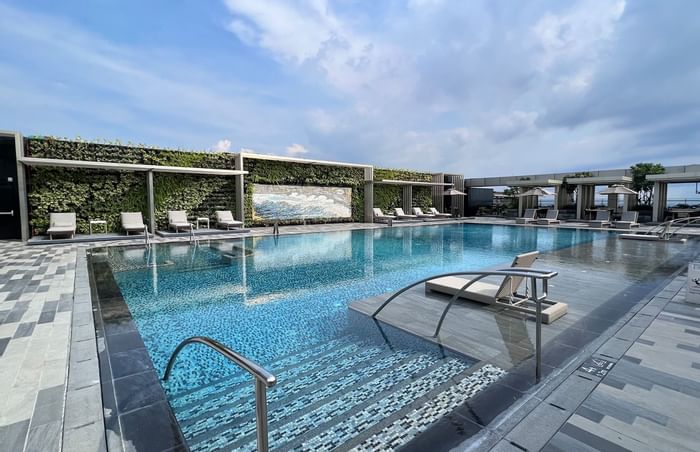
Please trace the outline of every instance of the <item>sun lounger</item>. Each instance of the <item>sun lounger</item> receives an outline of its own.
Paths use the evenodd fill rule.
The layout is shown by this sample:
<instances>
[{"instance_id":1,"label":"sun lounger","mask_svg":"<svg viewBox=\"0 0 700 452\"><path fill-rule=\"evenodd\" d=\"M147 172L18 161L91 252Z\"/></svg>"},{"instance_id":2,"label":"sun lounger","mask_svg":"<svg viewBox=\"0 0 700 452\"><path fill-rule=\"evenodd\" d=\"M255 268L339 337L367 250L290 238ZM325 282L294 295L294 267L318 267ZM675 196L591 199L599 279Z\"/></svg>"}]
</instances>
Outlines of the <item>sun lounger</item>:
<instances>
[{"instance_id":1,"label":"sun lounger","mask_svg":"<svg viewBox=\"0 0 700 452\"><path fill-rule=\"evenodd\" d=\"M555 209L549 209L548 208L547 213L545 218L541 218L537 220L537 224L540 225L545 225L558 224L561 222L558 219L559 210Z\"/></svg>"},{"instance_id":2,"label":"sun lounger","mask_svg":"<svg viewBox=\"0 0 700 452\"><path fill-rule=\"evenodd\" d=\"M638 218L638 212L636 211L623 212L621 220L617 221L613 223L614 228L621 229L630 229L634 227L638 227L641 225L637 222Z\"/></svg>"},{"instance_id":3,"label":"sun lounger","mask_svg":"<svg viewBox=\"0 0 700 452\"><path fill-rule=\"evenodd\" d=\"M427 214L423 213L421 208L419 207L414 207L413 210L414 215L419 218L424 219L434 219L436 215L431 214Z\"/></svg>"},{"instance_id":4,"label":"sun lounger","mask_svg":"<svg viewBox=\"0 0 700 452\"><path fill-rule=\"evenodd\" d=\"M373 208L373 213L375 221L384 222L389 222L387 221L396 219L396 217L392 215L388 215L384 214L382 210L379 208Z\"/></svg>"},{"instance_id":5,"label":"sun lounger","mask_svg":"<svg viewBox=\"0 0 700 452\"><path fill-rule=\"evenodd\" d=\"M415 215L411 215L405 214L402 208L397 207L397 208L393 209L395 210L395 216L399 219L415 219L418 217Z\"/></svg>"},{"instance_id":6,"label":"sun lounger","mask_svg":"<svg viewBox=\"0 0 700 452\"><path fill-rule=\"evenodd\" d=\"M517 306L524 309L529 313L535 313L535 309L525 308L524 304L528 300L517 292L525 278L505 276L499 285L481 280L477 281L467 288L460 297L486 304L496 304L508 306ZM470 279L456 276L440 277L425 283L426 290L455 296ZM542 321L547 324L552 322L567 313L567 304L546 300L542 312ZM516 256L511 264L511 268L531 268L540 252L534 251Z\"/></svg>"},{"instance_id":7,"label":"sun lounger","mask_svg":"<svg viewBox=\"0 0 700 452\"><path fill-rule=\"evenodd\" d=\"M71 212L72 213L50 213L49 223L49 227L47 230L50 240L52 240L54 235L68 235L72 238L74 237L76 229L76 214Z\"/></svg>"},{"instance_id":8,"label":"sun lounger","mask_svg":"<svg viewBox=\"0 0 700 452\"><path fill-rule=\"evenodd\" d=\"M125 230L128 236L131 232L138 232L145 233L147 232L147 228L143 220L141 212L122 212L120 215L122 228Z\"/></svg>"},{"instance_id":9,"label":"sun lounger","mask_svg":"<svg viewBox=\"0 0 700 452\"><path fill-rule=\"evenodd\" d=\"M225 228L226 230L235 229L242 227L245 224L241 221L235 220L231 211L227 210L228 211L215 211L216 223L218 228Z\"/></svg>"},{"instance_id":10,"label":"sun lounger","mask_svg":"<svg viewBox=\"0 0 700 452\"><path fill-rule=\"evenodd\" d=\"M516 218L516 224L524 224L533 223L537 221L536 216L536 209L526 209L523 215L523 217Z\"/></svg>"},{"instance_id":11,"label":"sun lounger","mask_svg":"<svg viewBox=\"0 0 700 452\"><path fill-rule=\"evenodd\" d=\"M589 226L593 228L600 228L607 227L611 226L610 219L610 212L606 210L602 211L596 211L596 219L589 222Z\"/></svg>"},{"instance_id":12,"label":"sun lounger","mask_svg":"<svg viewBox=\"0 0 700 452\"><path fill-rule=\"evenodd\" d=\"M429 212L437 217L441 217L446 218L452 217L452 215L448 213L442 213L438 211L435 207L430 207L429 210Z\"/></svg>"},{"instance_id":13,"label":"sun lounger","mask_svg":"<svg viewBox=\"0 0 700 452\"><path fill-rule=\"evenodd\" d=\"M176 233L181 229L187 229L191 231L193 229L193 225L187 219L187 215L185 211L168 211L168 217L169 229L174 229Z\"/></svg>"}]
</instances>

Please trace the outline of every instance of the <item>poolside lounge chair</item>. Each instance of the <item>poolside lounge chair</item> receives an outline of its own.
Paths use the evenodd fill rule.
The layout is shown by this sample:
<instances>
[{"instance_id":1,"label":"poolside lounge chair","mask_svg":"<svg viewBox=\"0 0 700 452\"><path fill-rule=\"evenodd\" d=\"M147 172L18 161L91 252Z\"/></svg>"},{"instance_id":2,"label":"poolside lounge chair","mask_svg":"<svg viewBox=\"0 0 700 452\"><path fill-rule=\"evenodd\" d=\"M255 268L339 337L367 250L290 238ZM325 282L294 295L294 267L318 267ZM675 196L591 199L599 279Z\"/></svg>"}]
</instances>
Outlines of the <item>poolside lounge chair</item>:
<instances>
[{"instance_id":1,"label":"poolside lounge chair","mask_svg":"<svg viewBox=\"0 0 700 452\"><path fill-rule=\"evenodd\" d=\"M596 219L589 222L589 226L593 228L600 228L607 227L611 226L610 217L610 212L606 210L596 210Z\"/></svg>"},{"instance_id":2,"label":"poolside lounge chair","mask_svg":"<svg viewBox=\"0 0 700 452\"><path fill-rule=\"evenodd\" d=\"M216 221L217 227L221 228L225 228L226 230L235 229L242 227L244 223L241 221L235 220L231 211L227 210L225 211L215 211Z\"/></svg>"},{"instance_id":3,"label":"poolside lounge chair","mask_svg":"<svg viewBox=\"0 0 700 452\"><path fill-rule=\"evenodd\" d=\"M537 222L538 225L542 225L559 224L561 220L558 220L559 210L555 209L548 209L547 212L546 216L547 217L538 219Z\"/></svg>"},{"instance_id":4,"label":"poolside lounge chair","mask_svg":"<svg viewBox=\"0 0 700 452\"><path fill-rule=\"evenodd\" d=\"M186 211L168 211L168 217L169 229L174 229L176 233L181 229L187 229L191 231L193 228L193 224L188 221Z\"/></svg>"},{"instance_id":5,"label":"poolside lounge chair","mask_svg":"<svg viewBox=\"0 0 700 452\"><path fill-rule=\"evenodd\" d=\"M506 276L499 285L481 280L474 283L463 292L462 298L487 304L498 304L506 306L517 306L532 314L536 310L524 307L528 300L517 292L524 281L524 277L514 277ZM426 290L442 293L454 296L471 279L457 276L440 277L425 283ZM542 302L550 306L542 310L542 323L550 323L567 313L567 304L547 300ZM511 268L529 268L533 265L539 254L538 250L516 256L511 264Z\"/></svg>"},{"instance_id":6,"label":"poolside lounge chair","mask_svg":"<svg viewBox=\"0 0 700 452\"><path fill-rule=\"evenodd\" d=\"M47 231L50 240L52 240L54 235L70 235L71 239L75 236L76 226L76 214L71 212L72 213L50 213L49 224Z\"/></svg>"},{"instance_id":7,"label":"poolside lounge chair","mask_svg":"<svg viewBox=\"0 0 700 452\"><path fill-rule=\"evenodd\" d=\"M373 208L373 212L374 218L376 221L383 222L389 222L387 221L392 220L396 219L396 217L392 215L388 215L384 214L382 210L379 208Z\"/></svg>"},{"instance_id":8,"label":"poolside lounge chair","mask_svg":"<svg viewBox=\"0 0 700 452\"><path fill-rule=\"evenodd\" d=\"M516 224L524 224L533 223L537 221L536 216L536 209L526 209L523 215L523 217L516 218Z\"/></svg>"},{"instance_id":9,"label":"poolside lounge chair","mask_svg":"<svg viewBox=\"0 0 700 452\"><path fill-rule=\"evenodd\" d=\"M399 219L415 219L418 217L415 215L411 215L405 214L402 208L397 207L393 210L395 210L395 216Z\"/></svg>"},{"instance_id":10,"label":"poolside lounge chair","mask_svg":"<svg viewBox=\"0 0 700 452\"><path fill-rule=\"evenodd\" d=\"M442 213L438 211L435 207L430 207L429 210L429 212L437 217L441 217L446 218L452 217L452 215L448 213Z\"/></svg>"},{"instance_id":11,"label":"poolside lounge chair","mask_svg":"<svg viewBox=\"0 0 700 452\"><path fill-rule=\"evenodd\" d=\"M147 228L143 220L141 212L122 212L120 215L122 228L125 230L128 236L131 232L138 232L147 233Z\"/></svg>"},{"instance_id":12,"label":"poolside lounge chair","mask_svg":"<svg viewBox=\"0 0 700 452\"><path fill-rule=\"evenodd\" d=\"M431 214L427 214L423 213L421 208L419 207L413 207L413 212L416 217L423 219L434 219L436 215Z\"/></svg>"},{"instance_id":13,"label":"poolside lounge chair","mask_svg":"<svg viewBox=\"0 0 700 452\"><path fill-rule=\"evenodd\" d=\"M635 211L627 211L622 214L621 220L613 222L614 228L621 229L630 229L634 227L638 227L641 225L637 221L639 212Z\"/></svg>"}]
</instances>

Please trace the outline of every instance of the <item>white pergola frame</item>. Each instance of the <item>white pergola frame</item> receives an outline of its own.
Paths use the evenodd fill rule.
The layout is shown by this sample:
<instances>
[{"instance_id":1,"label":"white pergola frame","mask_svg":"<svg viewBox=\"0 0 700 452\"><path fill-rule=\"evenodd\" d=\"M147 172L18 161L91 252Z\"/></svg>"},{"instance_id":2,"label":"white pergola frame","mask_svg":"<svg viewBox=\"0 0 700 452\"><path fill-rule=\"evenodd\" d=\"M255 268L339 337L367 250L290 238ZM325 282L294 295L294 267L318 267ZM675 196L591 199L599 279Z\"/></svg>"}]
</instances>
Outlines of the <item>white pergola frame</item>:
<instances>
[{"instance_id":1,"label":"white pergola frame","mask_svg":"<svg viewBox=\"0 0 700 452\"><path fill-rule=\"evenodd\" d=\"M154 186L153 173L156 172L195 175L222 176L236 176L239 187L244 183L243 177L249 172L242 170L234 170L188 167L181 167L138 164L127 164L108 162L26 157L18 152L17 163L28 167L60 167L65 168L133 172L144 172L147 176L147 192L149 213L149 225L151 234L156 232ZM22 238L25 242L29 238L28 223L28 212L26 202L22 209L21 215L23 224L22 231ZM237 212L242 212L244 207L237 205Z\"/></svg>"}]
</instances>

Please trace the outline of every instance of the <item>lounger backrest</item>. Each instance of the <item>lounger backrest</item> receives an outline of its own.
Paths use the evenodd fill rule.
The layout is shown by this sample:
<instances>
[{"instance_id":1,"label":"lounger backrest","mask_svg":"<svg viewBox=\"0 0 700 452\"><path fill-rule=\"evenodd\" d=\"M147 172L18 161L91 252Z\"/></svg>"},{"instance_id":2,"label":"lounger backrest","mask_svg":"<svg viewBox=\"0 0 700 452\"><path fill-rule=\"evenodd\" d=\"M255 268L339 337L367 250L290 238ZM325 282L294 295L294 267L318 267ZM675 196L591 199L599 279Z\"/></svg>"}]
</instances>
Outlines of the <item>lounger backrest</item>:
<instances>
[{"instance_id":1,"label":"lounger backrest","mask_svg":"<svg viewBox=\"0 0 700 452\"><path fill-rule=\"evenodd\" d=\"M429 210L432 214L439 214L440 212L434 207L430 207Z\"/></svg>"},{"instance_id":2,"label":"lounger backrest","mask_svg":"<svg viewBox=\"0 0 700 452\"><path fill-rule=\"evenodd\" d=\"M380 217L385 216L380 208L373 208L374 215L378 217Z\"/></svg>"},{"instance_id":3,"label":"lounger backrest","mask_svg":"<svg viewBox=\"0 0 700 452\"><path fill-rule=\"evenodd\" d=\"M227 210L228 211L215 211L217 222L223 223L226 222L233 222L235 221L233 217L233 215L231 211Z\"/></svg>"},{"instance_id":4,"label":"lounger backrest","mask_svg":"<svg viewBox=\"0 0 700 452\"><path fill-rule=\"evenodd\" d=\"M423 215L423 213L420 207L413 207L413 213L416 215Z\"/></svg>"},{"instance_id":5,"label":"lounger backrest","mask_svg":"<svg viewBox=\"0 0 700 452\"><path fill-rule=\"evenodd\" d=\"M627 211L622 214L621 222L627 222L636 223L638 218L638 212L636 211Z\"/></svg>"},{"instance_id":6,"label":"lounger backrest","mask_svg":"<svg viewBox=\"0 0 700 452\"><path fill-rule=\"evenodd\" d=\"M405 214L402 208L397 207L393 210L395 210L396 215L404 216Z\"/></svg>"},{"instance_id":7,"label":"lounger backrest","mask_svg":"<svg viewBox=\"0 0 700 452\"><path fill-rule=\"evenodd\" d=\"M610 212L606 210L604 211L596 211L596 221L609 221L610 219Z\"/></svg>"},{"instance_id":8,"label":"lounger backrest","mask_svg":"<svg viewBox=\"0 0 700 452\"><path fill-rule=\"evenodd\" d=\"M549 209L547 212L546 219L552 220L556 220L558 218L559 210L555 209Z\"/></svg>"},{"instance_id":9,"label":"lounger backrest","mask_svg":"<svg viewBox=\"0 0 700 452\"><path fill-rule=\"evenodd\" d=\"M517 291L525 278L519 276L513 277L506 276L497 293L497 298L507 298ZM538 257L539 253L538 251L534 251L522 254L515 257L510 268L530 268L534 263Z\"/></svg>"},{"instance_id":10,"label":"lounger backrest","mask_svg":"<svg viewBox=\"0 0 700 452\"><path fill-rule=\"evenodd\" d=\"M186 211L168 211L168 219L169 223L188 223Z\"/></svg>"},{"instance_id":11,"label":"lounger backrest","mask_svg":"<svg viewBox=\"0 0 700 452\"><path fill-rule=\"evenodd\" d=\"M72 213L50 213L50 227L71 227L75 228L76 224L76 214L71 212Z\"/></svg>"},{"instance_id":12,"label":"lounger backrest","mask_svg":"<svg viewBox=\"0 0 700 452\"><path fill-rule=\"evenodd\" d=\"M132 227L139 226L139 227L144 225L143 218L141 212L122 212L120 215L121 219L121 223L123 227Z\"/></svg>"},{"instance_id":13,"label":"lounger backrest","mask_svg":"<svg viewBox=\"0 0 700 452\"><path fill-rule=\"evenodd\" d=\"M526 209L523 215L523 218L534 218L535 214L535 209Z\"/></svg>"}]
</instances>

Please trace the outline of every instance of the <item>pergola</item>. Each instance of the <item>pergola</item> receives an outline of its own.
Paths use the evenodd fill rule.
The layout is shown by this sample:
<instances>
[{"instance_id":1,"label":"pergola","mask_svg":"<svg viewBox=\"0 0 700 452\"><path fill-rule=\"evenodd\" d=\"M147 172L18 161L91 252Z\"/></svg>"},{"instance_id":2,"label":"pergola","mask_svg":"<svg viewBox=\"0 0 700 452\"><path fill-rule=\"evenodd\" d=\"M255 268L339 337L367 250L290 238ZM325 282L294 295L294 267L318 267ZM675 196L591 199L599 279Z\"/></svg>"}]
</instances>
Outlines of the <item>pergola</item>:
<instances>
[{"instance_id":1,"label":"pergola","mask_svg":"<svg viewBox=\"0 0 700 452\"><path fill-rule=\"evenodd\" d=\"M152 233L156 231L155 214L155 205L153 173L157 172L196 175L223 176L238 176L237 186L243 187L243 176L249 172L242 170L233 170L187 167L164 166L140 164L127 164L108 162L74 160L27 157L22 156L18 158L18 162L26 166L51 167L120 171L143 172L147 174L147 185L149 226ZM238 218L243 218L243 205L236 203ZM24 212L25 218L29 217L28 212Z\"/></svg>"},{"instance_id":2,"label":"pergola","mask_svg":"<svg viewBox=\"0 0 700 452\"><path fill-rule=\"evenodd\" d=\"M555 187L555 206L559 207L566 197L561 192L562 181L557 179L526 179L522 180L504 180L506 186L517 187L525 189L537 187ZM531 196L520 196L518 199L518 216L522 216L525 209L532 208L537 208L539 204L539 197L535 195Z\"/></svg>"},{"instance_id":3,"label":"pergola","mask_svg":"<svg viewBox=\"0 0 700 452\"><path fill-rule=\"evenodd\" d=\"M586 209L592 209L595 204L595 186L604 185L608 186L617 184L625 186L631 185L632 177L623 175L615 175L613 176L581 177L575 178L567 178L567 183L577 185L577 198L576 202L577 210L576 219L585 219ZM623 211L627 211L636 204L636 195L626 195L624 198L624 204ZM608 208L617 209L617 195L608 195Z\"/></svg>"},{"instance_id":4,"label":"pergola","mask_svg":"<svg viewBox=\"0 0 700 452\"><path fill-rule=\"evenodd\" d=\"M433 182L407 181L401 180L384 179L373 183L376 185L395 185L403 187L402 194L402 207L406 213L410 213L412 208L412 190L413 186L442 187L451 186L455 185L453 183Z\"/></svg>"},{"instance_id":5,"label":"pergola","mask_svg":"<svg viewBox=\"0 0 700 452\"><path fill-rule=\"evenodd\" d=\"M700 182L700 171L686 171L682 172L668 173L663 174L647 175L646 179L654 182L653 193L653 202L652 221L663 222L665 219L665 213L667 200L668 186L669 183L695 183Z\"/></svg>"}]
</instances>

